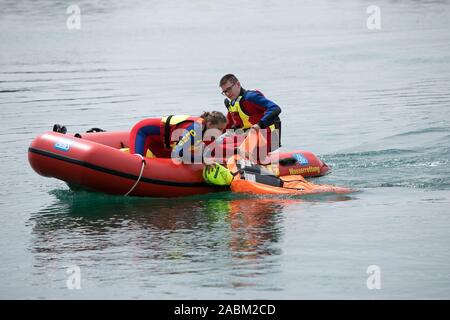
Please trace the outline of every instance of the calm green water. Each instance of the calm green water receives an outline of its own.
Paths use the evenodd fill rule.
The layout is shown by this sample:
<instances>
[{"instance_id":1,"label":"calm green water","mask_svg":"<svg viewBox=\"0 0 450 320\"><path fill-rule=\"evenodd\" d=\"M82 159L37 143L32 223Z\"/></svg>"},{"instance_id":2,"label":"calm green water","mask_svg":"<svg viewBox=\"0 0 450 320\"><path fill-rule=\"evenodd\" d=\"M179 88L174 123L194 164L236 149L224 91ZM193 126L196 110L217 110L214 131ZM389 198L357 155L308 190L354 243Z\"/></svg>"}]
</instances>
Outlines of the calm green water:
<instances>
[{"instance_id":1,"label":"calm green water","mask_svg":"<svg viewBox=\"0 0 450 320\"><path fill-rule=\"evenodd\" d=\"M63 299L75 298L174 299L309 299L314 298L361 299L450 298L450 209L450 2L378 1L381 12L381 30L367 30L367 3L359 1L263 1L259 3L196 1L135 1L119 2L81 1L81 30L67 30L66 1L4 1L0 1L0 134L1 150L0 210L2 221L0 228L0 298ZM63 182L38 176L27 163L27 148L34 137L61 122L72 132L82 132L94 126L112 131L126 129L142 118L177 113L198 114L205 110L224 109L217 82L224 73L235 72L246 88L258 88L283 108L283 150L303 149L313 151L334 168L332 174L314 181L359 188L355 195L299 198L265 198L236 196L228 193L177 199L136 199L70 191ZM378 266L382 289L367 289L368 269L372 265ZM80 267L80 289L69 289L67 267Z\"/></svg>"}]
</instances>

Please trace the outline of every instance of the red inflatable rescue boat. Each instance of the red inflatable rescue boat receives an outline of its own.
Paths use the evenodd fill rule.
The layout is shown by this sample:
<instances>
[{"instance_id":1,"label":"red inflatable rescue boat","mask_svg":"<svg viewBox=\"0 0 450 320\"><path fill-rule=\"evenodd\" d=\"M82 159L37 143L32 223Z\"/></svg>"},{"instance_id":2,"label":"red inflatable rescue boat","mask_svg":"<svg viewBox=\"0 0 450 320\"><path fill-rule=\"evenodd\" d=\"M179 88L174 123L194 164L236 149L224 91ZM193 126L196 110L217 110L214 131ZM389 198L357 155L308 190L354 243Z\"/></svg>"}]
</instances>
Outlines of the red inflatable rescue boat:
<instances>
[{"instance_id":1,"label":"red inflatable rescue boat","mask_svg":"<svg viewBox=\"0 0 450 320\"><path fill-rule=\"evenodd\" d=\"M129 145L129 131L118 131L116 132L96 132L72 135L55 132L47 132L35 138L30 145L28 152L28 157L31 167L38 173L43 176L56 178L64 181L72 188L80 188L116 195L127 195L151 197L172 197L187 196L219 191L230 190L230 187L220 187L208 185L202 178L203 164L176 164L169 158L150 158L124 152ZM279 164L276 168L272 165L272 171L281 176L301 174L305 177L321 176L329 172L330 168L316 156L310 152L300 150L292 152L279 154Z\"/></svg>"}]
</instances>

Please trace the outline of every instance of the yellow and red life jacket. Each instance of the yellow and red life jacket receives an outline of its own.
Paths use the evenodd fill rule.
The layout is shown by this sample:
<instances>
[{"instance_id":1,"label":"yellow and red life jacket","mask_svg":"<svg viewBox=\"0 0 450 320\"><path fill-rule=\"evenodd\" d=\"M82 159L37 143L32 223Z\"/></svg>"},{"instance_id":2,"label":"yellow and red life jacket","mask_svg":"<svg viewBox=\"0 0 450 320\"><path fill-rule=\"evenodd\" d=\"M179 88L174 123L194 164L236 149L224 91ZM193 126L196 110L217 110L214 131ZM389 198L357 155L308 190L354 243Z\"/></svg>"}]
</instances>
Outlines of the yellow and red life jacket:
<instances>
[{"instance_id":1,"label":"yellow and red life jacket","mask_svg":"<svg viewBox=\"0 0 450 320\"><path fill-rule=\"evenodd\" d=\"M260 110L259 115L251 115L246 113L245 109L241 105L241 101L244 95L240 95L238 98L233 101L226 99L226 106L228 110L235 122L241 122L242 126L241 128L245 130L250 128L254 124L255 124L264 116L264 112ZM275 128L274 124L268 127L272 132ZM251 117L254 118L253 123L250 120ZM235 121L239 119L241 121Z\"/></svg>"}]
</instances>

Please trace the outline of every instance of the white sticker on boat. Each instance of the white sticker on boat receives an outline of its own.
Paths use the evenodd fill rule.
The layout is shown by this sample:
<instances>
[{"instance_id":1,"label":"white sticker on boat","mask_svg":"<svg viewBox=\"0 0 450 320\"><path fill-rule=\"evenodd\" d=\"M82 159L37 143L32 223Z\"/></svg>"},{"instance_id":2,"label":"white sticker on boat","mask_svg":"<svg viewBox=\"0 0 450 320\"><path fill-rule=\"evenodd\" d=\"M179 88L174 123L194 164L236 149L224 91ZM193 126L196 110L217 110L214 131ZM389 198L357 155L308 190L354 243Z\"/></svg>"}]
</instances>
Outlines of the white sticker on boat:
<instances>
[{"instance_id":1,"label":"white sticker on boat","mask_svg":"<svg viewBox=\"0 0 450 320\"><path fill-rule=\"evenodd\" d=\"M74 141L69 139L60 139L59 141L54 144L54 148L58 150L66 152L70 150L70 148Z\"/></svg>"},{"instance_id":2,"label":"white sticker on boat","mask_svg":"<svg viewBox=\"0 0 450 320\"><path fill-rule=\"evenodd\" d=\"M300 165L308 165L309 163L308 159L302 154L298 153L297 154L293 154L293 156L297 161Z\"/></svg>"}]
</instances>

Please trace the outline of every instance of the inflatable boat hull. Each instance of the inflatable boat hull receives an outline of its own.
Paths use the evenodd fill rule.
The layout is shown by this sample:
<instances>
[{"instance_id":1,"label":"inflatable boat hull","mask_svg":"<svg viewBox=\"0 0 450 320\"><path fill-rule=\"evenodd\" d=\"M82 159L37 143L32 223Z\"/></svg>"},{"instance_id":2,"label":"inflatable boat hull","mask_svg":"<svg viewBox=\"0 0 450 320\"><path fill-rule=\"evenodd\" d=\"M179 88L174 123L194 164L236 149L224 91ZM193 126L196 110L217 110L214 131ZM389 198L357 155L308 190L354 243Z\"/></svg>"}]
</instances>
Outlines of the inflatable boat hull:
<instances>
[{"instance_id":1,"label":"inflatable boat hull","mask_svg":"<svg viewBox=\"0 0 450 320\"><path fill-rule=\"evenodd\" d=\"M203 164L175 164L171 159L155 158L145 158L144 168L142 158L136 155L131 155L120 150L122 148L128 147L129 143L128 139L129 133L125 131L109 132L87 133L77 137L73 135L50 132L44 133L33 140L28 151L28 157L31 167L38 173L43 176L56 178L64 181L71 187L79 187L90 190L116 195L125 195L130 191L139 179L138 183L130 194L134 196L159 197L174 197L195 195L227 190L230 188L211 186L205 183L202 176ZM306 177L323 175L329 172L329 167L313 154L306 151L297 151L288 153L280 153L278 158L290 160L278 167L280 175L298 174L302 172ZM295 163L295 159L301 159Z\"/></svg>"}]
</instances>

